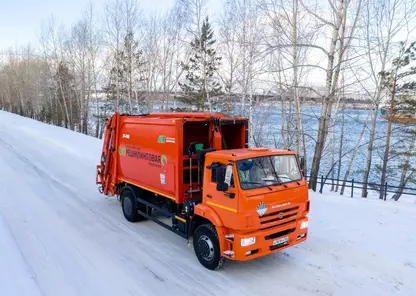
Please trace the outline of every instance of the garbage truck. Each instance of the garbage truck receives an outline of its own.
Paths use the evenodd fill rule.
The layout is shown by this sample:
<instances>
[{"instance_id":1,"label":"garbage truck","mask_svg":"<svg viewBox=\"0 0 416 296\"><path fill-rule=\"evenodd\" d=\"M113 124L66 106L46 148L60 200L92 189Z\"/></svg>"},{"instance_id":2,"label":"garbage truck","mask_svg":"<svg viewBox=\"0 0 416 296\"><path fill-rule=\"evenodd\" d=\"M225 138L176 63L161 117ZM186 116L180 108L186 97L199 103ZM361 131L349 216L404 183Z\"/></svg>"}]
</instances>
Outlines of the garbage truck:
<instances>
[{"instance_id":1,"label":"garbage truck","mask_svg":"<svg viewBox=\"0 0 416 296\"><path fill-rule=\"evenodd\" d=\"M293 151L284 149L248 147L248 118L226 117L220 113L191 113L156 113L133 115L116 113L107 120L101 156L96 172L96 183L101 194L117 198L120 203L123 215L128 222L151 220L192 243L196 257L202 266L210 270L215 270L228 260L245 261L272 254L305 241L308 235L308 215L310 207L307 182L302 171L304 161Z\"/></svg>"}]
</instances>

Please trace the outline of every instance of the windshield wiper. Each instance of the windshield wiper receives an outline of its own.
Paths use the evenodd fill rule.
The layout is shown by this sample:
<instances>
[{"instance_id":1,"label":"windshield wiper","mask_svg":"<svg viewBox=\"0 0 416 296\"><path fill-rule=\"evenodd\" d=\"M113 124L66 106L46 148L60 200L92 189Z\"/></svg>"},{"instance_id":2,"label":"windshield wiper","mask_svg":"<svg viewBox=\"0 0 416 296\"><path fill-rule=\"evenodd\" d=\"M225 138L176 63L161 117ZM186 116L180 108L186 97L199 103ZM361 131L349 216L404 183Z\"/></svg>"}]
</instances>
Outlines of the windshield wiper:
<instances>
[{"instance_id":1,"label":"windshield wiper","mask_svg":"<svg viewBox=\"0 0 416 296\"><path fill-rule=\"evenodd\" d=\"M273 163L270 156L268 157L272 168L278 182L279 182L278 185L282 185L283 183L279 177L276 171Z\"/></svg>"},{"instance_id":2,"label":"windshield wiper","mask_svg":"<svg viewBox=\"0 0 416 296\"><path fill-rule=\"evenodd\" d=\"M287 187L287 185L281 182L277 181L276 183L272 184L272 186L279 185L283 185L286 189Z\"/></svg>"}]
</instances>

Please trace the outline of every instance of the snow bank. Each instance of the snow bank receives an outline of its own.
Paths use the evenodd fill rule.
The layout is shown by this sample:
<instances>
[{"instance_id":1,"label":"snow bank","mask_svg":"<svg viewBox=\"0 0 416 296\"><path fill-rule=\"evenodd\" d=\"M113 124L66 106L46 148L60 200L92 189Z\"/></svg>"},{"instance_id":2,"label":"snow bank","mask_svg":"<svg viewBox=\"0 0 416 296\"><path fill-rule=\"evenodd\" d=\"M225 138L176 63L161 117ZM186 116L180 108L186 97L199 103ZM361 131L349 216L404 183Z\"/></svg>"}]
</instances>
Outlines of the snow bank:
<instances>
[{"instance_id":1,"label":"snow bank","mask_svg":"<svg viewBox=\"0 0 416 296\"><path fill-rule=\"evenodd\" d=\"M245 263L229 262L218 272L208 271L200 265L186 241L151 222L131 224L124 220L118 201L98 194L95 184L95 168L101 152L101 141L97 139L0 111L0 295L10 296L121 295L165 295L169 294L228 295L406 295L416 295L416 289L413 282L416 277L416 242L413 229L416 224L416 204L385 202L371 199L365 200L326 194L322 195L311 193L310 238L303 244L269 256Z\"/></svg>"}]
</instances>

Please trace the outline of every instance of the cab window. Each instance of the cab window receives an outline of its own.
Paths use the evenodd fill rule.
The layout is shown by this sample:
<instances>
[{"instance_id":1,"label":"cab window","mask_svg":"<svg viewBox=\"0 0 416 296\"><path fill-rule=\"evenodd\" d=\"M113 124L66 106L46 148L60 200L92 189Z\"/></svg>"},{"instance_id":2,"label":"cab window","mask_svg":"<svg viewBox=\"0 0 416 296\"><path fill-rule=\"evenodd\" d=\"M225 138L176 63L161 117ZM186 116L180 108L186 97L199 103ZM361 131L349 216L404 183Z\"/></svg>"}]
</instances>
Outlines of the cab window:
<instances>
[{"instance_id":1,"label":"cab window","mask_svg":"<svg viewBox=\"0 0 416 296\"><path fill-rule=\"evenodd\" d=\"M217 181L216 174L216 170L214 169L212 170L211 171L211 181L212 183L216 183ZM231 177L231 181L229 186L232 187L234 187L235 186L234 181L234 174L232 174Z\"/></svg>"}]
</instances>

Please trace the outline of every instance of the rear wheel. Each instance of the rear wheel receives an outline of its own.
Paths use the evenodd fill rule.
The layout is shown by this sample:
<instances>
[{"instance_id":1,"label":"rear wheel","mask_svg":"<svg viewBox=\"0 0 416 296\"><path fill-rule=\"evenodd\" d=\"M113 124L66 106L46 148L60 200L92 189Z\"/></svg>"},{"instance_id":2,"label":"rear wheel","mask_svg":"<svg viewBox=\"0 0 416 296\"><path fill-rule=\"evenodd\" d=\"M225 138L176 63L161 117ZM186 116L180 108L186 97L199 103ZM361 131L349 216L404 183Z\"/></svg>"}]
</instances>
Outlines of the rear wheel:
<instances>
[{"instance_id":1,"label":"rear wheel","mask_svg":"<svg viewBox=\"0 0 416 296\"><path fill-rule=\"evenodd\" d=\"M127 188L122 191L121 196L121 204L124 216L129 222L135 222L139 221L146 220L146 217L143 216L138 213L138 209L139 209L144 212L146 212L146 206L142 204L139 203L136 199L136 195L131 188Z\"/></svg>"},{"instance_id":2,"label":"rear wheel","mask_svg":"<svg viewBox=\"0 0 416 296\"><path fill-rule=\"evenodd\" d=\"M221 256L218 235L215 228L212 224L203 224L198 226L194 233L193 242L194 250L197 257L200 263L206 268L212 270L218 269L224 264L225 258Z\"/></svg>"}]
</instances>

